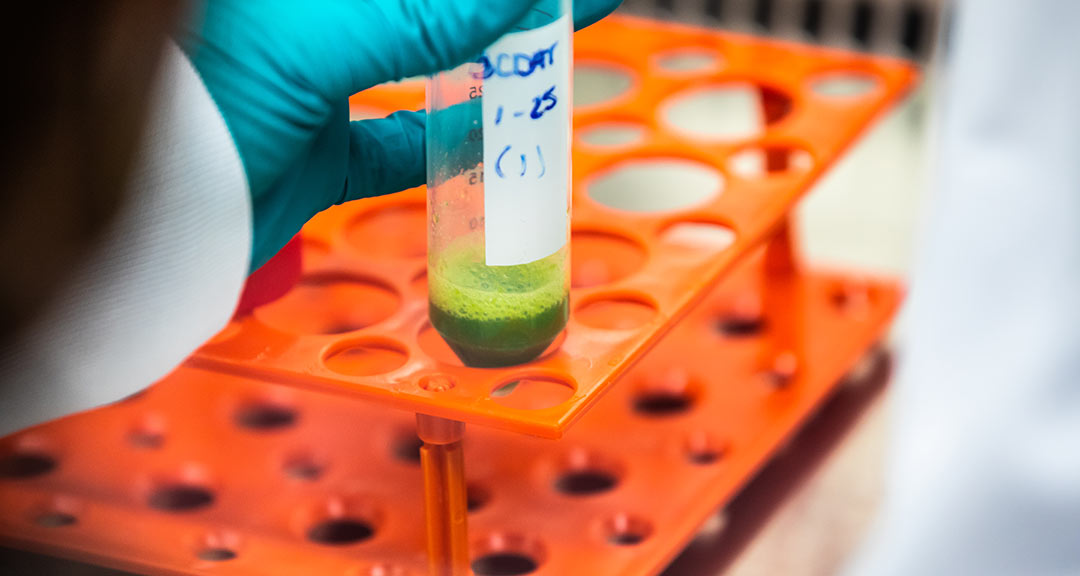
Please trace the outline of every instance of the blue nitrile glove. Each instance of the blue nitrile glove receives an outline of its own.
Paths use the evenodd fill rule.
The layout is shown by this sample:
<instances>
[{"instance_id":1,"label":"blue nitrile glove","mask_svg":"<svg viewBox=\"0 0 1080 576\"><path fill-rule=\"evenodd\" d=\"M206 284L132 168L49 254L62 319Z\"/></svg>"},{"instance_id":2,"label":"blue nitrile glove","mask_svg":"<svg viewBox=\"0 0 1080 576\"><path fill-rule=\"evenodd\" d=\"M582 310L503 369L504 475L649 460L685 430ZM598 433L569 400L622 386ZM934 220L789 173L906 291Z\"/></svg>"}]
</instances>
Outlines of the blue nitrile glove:
<instances>
[{"instance_id":1,"label":"blue nitrile glove","mask_svg":"<svg viewBox=\"0 0 1080 576\"><path fill-rule=\"evenodd\" d=\"M252 195L254 231L251 270L257 269L287 243L313 215L337 203L399 191L420 185L425 181L424 132L425 118L422 112L398 112L384 119L349 122L348 96L378 84L451 68L479 54L526 14L533 2L523 0L327 0L316 2L293 0L207 0L180 31L178 42L193 62L223 116L244 165ZM576 0L575 23L578 28L593 23L615 9L622 0Z\"/></svg>"}]
</instances>

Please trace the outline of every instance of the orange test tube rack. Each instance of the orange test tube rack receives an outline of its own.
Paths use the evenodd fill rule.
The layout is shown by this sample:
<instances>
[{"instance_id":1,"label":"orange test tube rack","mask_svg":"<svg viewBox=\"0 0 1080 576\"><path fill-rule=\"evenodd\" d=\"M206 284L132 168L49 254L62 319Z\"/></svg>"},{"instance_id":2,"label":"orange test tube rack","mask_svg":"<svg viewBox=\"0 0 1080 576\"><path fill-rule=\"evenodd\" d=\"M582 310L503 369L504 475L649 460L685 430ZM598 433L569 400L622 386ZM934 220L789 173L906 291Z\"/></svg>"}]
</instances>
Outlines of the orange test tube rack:
<instances>
[{"instance_id":1,"label":"orange test tube rack","mask_svg":"<svg viewBox=\"0 0 1080 576\"><path fill-rule=\"evenodd\" d=\"M858 136L914 84L917 73L906 63L615 16L575 36L576 63L622 70L633 79L626 91L609 101L575 109L572 319L564 336L534 363L505 370L462 367L426 321L424 190L343 205L319 215L302 231L304 274L291 292L238 318L175 372L138 397L21 432L0 441L0 542L152 574L334 574L384 576L426 574L433 535L423 519L424 481L418 469L458 470L465 500L447 507L467 507L469 531L442 534L461 571L483 574L650 574L659 571L684 547L707 516L725 505L832 393L845 374L883 337L902 295L896 282L809 270L800 260L790 212L798 199ZM589 196L589 185L626 165L669 158L711 168L724 177L724 192L699 205L663 213L627 212L606 207ZM726 83L756 87L766 128L761 136L737 142L703 140L678 131L665 120L666 101ZM381 112L422 106L422 86L403 84L375 88L352 98L354 109ZM870 87L858 95L832 95L813 90L814 82L839 74L863 77ZM620 145L589 144L579 135L611 125L633 127L642 137ZM713 54L719 64L703 70L665 70L659 59L678 53ZM735 157L759 157L760 172L748 175L732 168Z\"/></svg>"}]
</instances>

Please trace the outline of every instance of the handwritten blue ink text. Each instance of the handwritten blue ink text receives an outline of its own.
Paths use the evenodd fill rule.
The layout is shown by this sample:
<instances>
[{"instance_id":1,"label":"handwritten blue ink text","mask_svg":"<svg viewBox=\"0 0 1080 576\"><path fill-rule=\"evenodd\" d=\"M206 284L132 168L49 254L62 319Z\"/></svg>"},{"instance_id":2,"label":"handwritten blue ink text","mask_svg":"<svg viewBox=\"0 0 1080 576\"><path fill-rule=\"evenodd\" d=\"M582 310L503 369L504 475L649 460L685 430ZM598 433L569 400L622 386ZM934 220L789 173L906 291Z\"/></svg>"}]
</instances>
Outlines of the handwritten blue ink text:
<instances>
[{"instance_id":1,"label":"handwritten blue ink text","mask_svg":"<svg viewBox=\"0 0 1080 576\"><path fill-rule=\"evenodd\" d=\"M483 66L483 71L473 72L473 77L479 79L486 79L494 76L505 77L527 77L538 71L554 65L554 52L558 42L549 47L541 49L532 54L524 53L514 53L484 54L475 61Z\"/></svg>"}]
</instances>

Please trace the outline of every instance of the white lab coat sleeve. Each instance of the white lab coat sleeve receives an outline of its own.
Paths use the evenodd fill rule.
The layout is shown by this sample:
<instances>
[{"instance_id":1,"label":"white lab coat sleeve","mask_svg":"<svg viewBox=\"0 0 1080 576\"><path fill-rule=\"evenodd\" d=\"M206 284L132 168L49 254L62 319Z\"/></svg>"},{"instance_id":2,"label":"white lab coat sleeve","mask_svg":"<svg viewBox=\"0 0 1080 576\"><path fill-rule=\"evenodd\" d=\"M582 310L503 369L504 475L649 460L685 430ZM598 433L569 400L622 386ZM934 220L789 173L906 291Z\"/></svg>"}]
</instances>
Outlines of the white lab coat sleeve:
<instances>
[{"instance_id":1,"label":"white lab coat sleeve","mask_svg":"<svg viewBox=\"0 0 1080 576\"><path fill-rule=\"evenodd\" d=\"M166 47L161 68L152 90L151 109L125 203L105 234L73 273L47 312L0 357L0 436L46 420L109 403L143 389L174 369L181 361L226 324L236 306L248 270L252 236L251 209L246 178L239 156L222 118L196 71L177 47L171 43Z\"/></svg>"},{"instance_id":2,"label":"white lab coat sleeve","mask_svg":"<svg viewBox=\"0 0 1080 576\"><path fill-rule=\"evenodd\" d=\"M1061 0L972 0L958 4L943 98L934 195L909 304L910 321L895 399L894 425L886 499L873 536L849 568L851 575L1080 575L1080 11L1080 2Z\"/></svg>"}]
</instances>

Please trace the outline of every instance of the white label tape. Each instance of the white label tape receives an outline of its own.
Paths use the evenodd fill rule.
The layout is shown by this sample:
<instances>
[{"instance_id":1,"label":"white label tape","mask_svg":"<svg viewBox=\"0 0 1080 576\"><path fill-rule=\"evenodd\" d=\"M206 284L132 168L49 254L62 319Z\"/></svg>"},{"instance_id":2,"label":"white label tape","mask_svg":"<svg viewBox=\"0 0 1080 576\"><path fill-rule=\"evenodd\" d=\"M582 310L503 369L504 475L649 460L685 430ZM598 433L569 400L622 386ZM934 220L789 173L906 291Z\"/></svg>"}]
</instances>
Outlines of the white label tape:
<instances>
[{"instance_id":1,"label":"white label tape","mask_svg":"<svg viewBox=\"0 0 1080 576\"><path fill-rule=\"evenodd\" d=\"M565 245L567 239L571 92L570 68L571 48L569 16L539 28L507 35L491 46L480 59L483 77L483 150L485 257L488 266L518 265L535 261L555 253Z\"/></svg>"}]
</instances>

